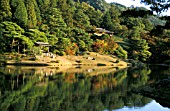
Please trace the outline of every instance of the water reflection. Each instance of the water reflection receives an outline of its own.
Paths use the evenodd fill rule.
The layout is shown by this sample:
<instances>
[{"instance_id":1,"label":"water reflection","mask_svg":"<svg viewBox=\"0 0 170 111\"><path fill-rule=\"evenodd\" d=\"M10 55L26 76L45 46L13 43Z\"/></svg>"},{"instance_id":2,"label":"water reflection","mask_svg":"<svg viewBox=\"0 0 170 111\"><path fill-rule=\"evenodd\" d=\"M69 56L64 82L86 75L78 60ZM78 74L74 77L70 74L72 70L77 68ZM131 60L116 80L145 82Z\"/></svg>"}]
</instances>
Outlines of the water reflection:
<instances>
[{"instance_id":1,"label":"water reflection","mask_svg":"<svg viewBox=\"0 0 170 111\"><path fill-rule=\"evenodd\" d=\"M151 69L145 67L138 69L133 69L133 68L115 72L117 69L110 67L102 67L94 68L90 67L91 71L88 71L89 67L83 68L67 68L63 69L57 68L35 67L1 67L0 70L0 110L3 111L101 111L106 109L111 110L124 108L125 106L130 108L135 107L142 107L152 101L152 100L144 97L140 95L135 95L130 92L132 89L145 84L149 81L154 81L154 78L150 79L149 76L151 73Z\"/></svg>"}]
</instances>

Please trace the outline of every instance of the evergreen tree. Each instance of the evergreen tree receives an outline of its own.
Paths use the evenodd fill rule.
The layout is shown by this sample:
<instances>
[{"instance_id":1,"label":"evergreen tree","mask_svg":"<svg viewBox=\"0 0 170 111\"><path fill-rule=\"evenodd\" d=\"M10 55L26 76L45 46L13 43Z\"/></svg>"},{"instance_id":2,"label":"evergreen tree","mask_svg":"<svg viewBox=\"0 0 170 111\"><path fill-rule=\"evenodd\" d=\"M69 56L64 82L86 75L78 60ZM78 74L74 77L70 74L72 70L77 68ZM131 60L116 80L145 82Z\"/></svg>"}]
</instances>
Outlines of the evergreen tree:
<instances>
[{"instance_id":1,"label":"evergreen tree","mask_svg":"<svg viewBox=\"0 0 170 111\"><path fill-rule=\"evenodd\" d=\"M67 26L72 27L73 27L73 16L75 8L74 4L73 6L73 1L63 0L58 0L57 5L58 3L57 8L59 8L62 13L63 20L66 22Z\"/></svg>"},{"instance_id":2,"label":"evergreen tree","mask_svg":"<svg viewBox=\"0 0 170 111\"><path fill-rule=\"evenodd\" d=\"M145 26L145 30L147 31L151 31L153 29L153 25L150 21L149 19L144 18L142 21Z\"/></svg>"},{"instance_id":3,"label":"evergreen tree","mask_svg":"<svg viewBox=\"0 0 170 111\"><path fill-rule=\"evenodd\" d=\"M77 9L74 14L74 18L73 16L74 20L74 26L84 29L90 29L88 28L92 26L90 26L89 17L86 15L85 15L81 9Z\"/></svg>"},{"instance_id":4,"label":"evergreen tree","mask_svg":"<svg viewBox=\"0 0 170 111\"><path fill-rule=\"evenodd\" d=\"M25 31L25 35L31 39L33 43L38 42L48 42L48 40L44 32L42 32L37 29L29 29L26 33Z\"/></svg>"},{"instance_id":5,"label":"evergreen tree","mask_svg":"<svg viewBox=\"0 0 170 111\"><path fill-rule=\"evenodd\" d=\"M43 5L43 1L45 0L36 0L39 7L40 9Z\"/></svg>"},{"instance_id":6,"label":"evergreen tree","mask_svg":"<svg viewBox=\"0 0 170 111\"><path fill-rule=\"evenodd\" d=\"M13 48L14 50L16 46L18 46L22 45L23 48L25 46L23 46L24 44L27 45L27 47L31 48L33 44L31 40L28 37L24 36L24 31L25 33L24 29L23 29L15 23L11 22L8 22L4 21L6 22L1 22L0 25L0 43L1 51L9 52L13 51Z\"/></svg>"},{"instance_id":7,"label":"evergreen tree","mask_svg":"<svg viewBox=\"0 0 170 111\"><path fill-rule=\"evenodd\" d=\"M45 16L46 12L51 8L52 8L54 7L50 7L50 0L43 0L42 2L44 3L41 5L41 9L40 9L43 15ZM40 1L41 0L39 0L39 1Z\"/></svg>"},{"instance_id":8,"label":"evergreen tree","mask_svg":"<svg viewBox=\"0 0 170 111\"><path fill-rule=\"evenodd\" d=\"M66 24L62 18L61 13L57 8L51 8L53 9L49 10L47 18L49 18L47 20L47 24L49 27L49 29L50 33L56 35L57 31L60 30L64 30L62 29L66 28Z\"/></svg>"},{"instance_id":9,"label":"evergreen tree","mask_svg":"<svg viewBox=\"0 0 170 111\"><path fill-rule=\"evenodd\" d=\"M11 9L9 2L11 0L0 0L0 22L3 21L7 21L11 20L12 16Z\"/></svg>"},{"instance_id":10,"label":"evergreen tree","mask_svg":"<svg viewBox=\"0 0 170 111\"><path fill-rule=\"evenodd\" d=\"M27 23L28 28L35 28L37 25L37 20L35 8L34 2L35 4L35 0L25 0L26 7L28 16L28 25Z\"/></svg>"},{"instance_id":11,"label":"evergreen tree","mask_svg":"<svg viewBox=\"0 0 170 111\"><path fill-rule=\"evenodd\" d=\"M14 12L13 13L13 21L14 21L19 25L23 27L26 27L27 26L28 18L27 11L23 0L12 0L11 5Z\"/></svg>"},{"instance_id":12,"label":"evergreen tree","mask_svg":"<svg viewBox=\"0 0 170 111\"><path fill-rule=\"evenodd\" d=\"M114 28L111 17L108 11L107 11L102 18L102 23L101 24L102 28L104 28L108 30L113 30L113 26Z\"/></svg>"},{"instance_id":13,"label":"evergreen tree","mask_svg":"<svg viewBox=\"0 0 170 111\"><path fill-rule=\"evenodd\" d=\"M42 21L40 9L37 2L35 0L34 2L35 10L37 22L38 25L40 25Z\"/></svg>"},{"instance_id":14,"label":"evergreen tree","mask_svg":"<svg viewBox=\"0 0 170 111\"><path fill-rule=\"evenodd\" d=\"M131 30L130 36L132 37L130 38L140 38L140 28L138 26L134 26Z\"/></svg>"},{"instance_id":15,"label":"evergreen tree","mask_svg":"<svg viewBox=\"0 0 170 111\"><path fill-rule=\"evenodd\" d=\"M57 1L59 0L51 0L51 4L49 5L53 8L56 8L57 6Z\"/></svg>"},{"instance_id":16,"label":"evergreen tree","mask_svg":"<svg viewBox=\"0 0 170 111\"><path fill-rule=\"evenodd\" d=\"M40 11L41 19L41 24L46 23L48 12L49 9L53 7L50 6L50 0L36 0Z\"/></svg>"},{"instance_id":17,"label":"evergreen tree","mask_svg":"<svg viewBox=\"0 0 170 111\"><path fill-rule=\"evenodd\" d=\"M121 15L117 8L113 5L112 4L110 9L109 7L109 11L108 9L110 15L113 26L112 27L114 28L109 30L114 31L115 34L118 34L119 30L123 29L122 28L121 24L120 26L120 21L119 16Z\"/></svg>"},{"instance_id":18,"label":"evergreen tree","mask_svg":"<svg viewBox=\"0 0 170 111\"><path fill-rule=\"evenodd\" d=\"M151 55L152 54L149 50L149 47L147 41L143 39L138 39L134 38L136 39L132 39L129 41L130 45L129 56L133 59L139 60L142 61L147 61Z\"/></svg>"},{"instance_id":19,"label":"evergreen tree","mask_svg":"<svg viewBox=\"0 0 170 111\"><path fill-rule=\"evenodd\" d=\"M103 13L99 10L95 10L94 7L93 7L88 4L84 2L81 4L81 8L86 15L88 15L90 23L91 23L91 25L95 26L100 27L101 19Z\"/></svg>"}]
</instances>

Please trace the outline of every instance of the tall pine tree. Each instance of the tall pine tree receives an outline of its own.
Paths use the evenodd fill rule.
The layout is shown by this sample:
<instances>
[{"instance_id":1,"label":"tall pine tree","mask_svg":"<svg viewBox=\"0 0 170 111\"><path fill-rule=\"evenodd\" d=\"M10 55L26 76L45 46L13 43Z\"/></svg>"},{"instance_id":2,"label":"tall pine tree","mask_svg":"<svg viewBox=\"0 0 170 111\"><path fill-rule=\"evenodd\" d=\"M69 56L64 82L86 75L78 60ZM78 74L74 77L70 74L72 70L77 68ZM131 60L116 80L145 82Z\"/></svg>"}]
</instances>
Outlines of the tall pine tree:
<instances>
[{"instance_id":1,"label":"tall pine tree","mask_svg":"<svg viewBox=\"0 0 170 111\"><path fill-rule=\"evenodd\" d=\"M26 27L27 26L28 18L27 11L23 0L12 0L11 5L13 12L14 10L13 15L13 21L17 23L19 25L23 27Z\"/></svg>"},{"instance_id":2,"label":"tall pine tree","mask_svg":"<svg viewBox=\"0 0 170 111\"><path fill-rule=\"evenodd\" d=\"M28 28L35 28L37 24L37 20L35 8L34 2L35 4L35 0L25 0L26 8L27 8L28 20L28 25L27 23Z\"/></svg>"},{"instance_id":3,"label":"tall pine tree","mask_svg":"<svg viewBox=\"0 0 170 111\"><path fill-rule=\"evenodd\" d=\"M91 28L90 24L89 17L86 15L84 13L81 9L77 9L74 14L74 25L77 27L84 29L89 29L90 26Z\"/></svg>"},{"instance_id":4,"label":"tall pine tree","mask_svg":"<svg viewBox=\"0 0 170 111\"><path fill-rule=\"evenodd\" d=\"M12 15L10 6L9 1L10 0L0 0L0 23L2 21L6 21L11 19Z\"/></svg>"},{"instance_id":5,"label":"tall pine tree","mask_svg":"<svg viewBox=\"0 0 170 111\"><path fill-rule=\"evenodd\" d=\"M62 14L62 17L65 17L63 18L66 23L69 27L73 27L73 15L75 8L73 4L73 0L72 2L67 0L58 0L57 4L59 5L57 7L61 10Z\"/></svg>"},{"instance_id":6,"label":"tall pine tree","mask_svg":"<svg viewBox=\"0 0 170 111\"><path fill-rule=\"evenodd\" d=\"M52 10L49 10L47 19L47 23L50 29L49 29L52 34L54 34L59 30L66 28L66 24L62 18L61 13L57 8L52 8Z\"/></svg>"},{"instance_id":7,"label":"tall pine tree","mask_svg":"<svg viewBox=\"0 0 170 111\"><path fill-rule=\"evenodd\" d=\"M40 25L42 21L41 14L38 4L35 0L34 3L35 7L34 5L35 9L36 17L37 20L37 24Z\"/></svg>"}]
</instances>

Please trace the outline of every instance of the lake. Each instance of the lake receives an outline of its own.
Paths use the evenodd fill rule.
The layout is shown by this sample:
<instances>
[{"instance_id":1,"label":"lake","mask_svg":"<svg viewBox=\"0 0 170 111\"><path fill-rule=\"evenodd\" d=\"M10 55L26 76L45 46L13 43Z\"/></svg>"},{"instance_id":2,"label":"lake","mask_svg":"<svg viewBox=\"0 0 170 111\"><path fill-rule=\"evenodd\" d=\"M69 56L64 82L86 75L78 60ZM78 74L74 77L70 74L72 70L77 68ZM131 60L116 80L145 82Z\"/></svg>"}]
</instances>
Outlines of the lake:
<instances>
[{"instance_id":1,"label":"lake","mask_svg":"<svg viewBox=\"0 0 170 111\"><path fill-rule=\"evenodd\" d=\"M170 109L161 105L153 99L149 98L137 94L131 93L132 89L138 88L140 86L153 83L170 76L170 67L166 67L154 66L139 68L131 68L120 70L118 68L108 67L97 67L93 66L81 67L58 67L54 68L44 67L20 67L9 66L5 67L0 67L0 111L170 111Z\"/></svg>"}]
</instances>

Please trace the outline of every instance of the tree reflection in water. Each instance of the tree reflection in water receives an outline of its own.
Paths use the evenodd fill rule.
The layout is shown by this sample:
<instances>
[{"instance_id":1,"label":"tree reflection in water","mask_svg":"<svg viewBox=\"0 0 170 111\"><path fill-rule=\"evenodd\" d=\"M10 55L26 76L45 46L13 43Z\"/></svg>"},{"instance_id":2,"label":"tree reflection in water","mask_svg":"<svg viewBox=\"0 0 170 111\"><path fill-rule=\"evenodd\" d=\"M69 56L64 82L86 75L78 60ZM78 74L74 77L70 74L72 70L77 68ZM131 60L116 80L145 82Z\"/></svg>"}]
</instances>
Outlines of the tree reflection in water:
<instances>
[{"instance_id":1,"label":"tree reflection in water","mask_svg":"<svg viewBox=\"0 0 170 111\"><path fill-rule=\"evenodd\" d=\"M71 73L67 72L67 73L60 72L51 76L47 76L39 74L35 74L34 68L30 71L20 71L21 67L14 70L10 70L5 68L0 72L0 110L3 111L9 110L12 111L101 111L105 109L112 110L121 108L125 106L132 107L136 106L137 107L141 107L150 102L152 100L139 95L135 95L130 92L132 89L145 84L148 82L149 78L148 78L151 71L148 67L144 67L139 69L128 69L124 70L114 73L104 73L99 75L91 76L80 72L78 73Z\"/></svg>"}]
</instances>

